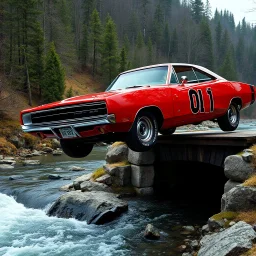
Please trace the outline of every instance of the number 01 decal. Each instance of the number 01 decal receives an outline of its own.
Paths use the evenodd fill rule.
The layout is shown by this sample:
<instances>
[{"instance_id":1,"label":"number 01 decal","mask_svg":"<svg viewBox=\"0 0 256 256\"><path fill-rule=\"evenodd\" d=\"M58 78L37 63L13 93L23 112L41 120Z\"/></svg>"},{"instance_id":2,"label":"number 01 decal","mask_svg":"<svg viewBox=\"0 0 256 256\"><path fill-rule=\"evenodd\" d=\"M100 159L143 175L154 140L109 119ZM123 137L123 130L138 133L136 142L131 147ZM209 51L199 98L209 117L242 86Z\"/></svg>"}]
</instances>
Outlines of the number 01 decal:
<instances>
[{"instance_id":1,"label":"number 01 decal","mask_svg":"<svg viewBox=\"0 0 256 256\"><path fill-rule=\"evenodd\" d=\"M197 91L193 89L190 89L188 93L189 93L190 106L192 113L196 114L200 112L203 113L205 112L204 100L202 90L200 89ZM210 112L213 112L214 110L214 101L212 92L211 88L207 88L206 91L209 97L210 103Z\"/></svg>"}]
</instances>

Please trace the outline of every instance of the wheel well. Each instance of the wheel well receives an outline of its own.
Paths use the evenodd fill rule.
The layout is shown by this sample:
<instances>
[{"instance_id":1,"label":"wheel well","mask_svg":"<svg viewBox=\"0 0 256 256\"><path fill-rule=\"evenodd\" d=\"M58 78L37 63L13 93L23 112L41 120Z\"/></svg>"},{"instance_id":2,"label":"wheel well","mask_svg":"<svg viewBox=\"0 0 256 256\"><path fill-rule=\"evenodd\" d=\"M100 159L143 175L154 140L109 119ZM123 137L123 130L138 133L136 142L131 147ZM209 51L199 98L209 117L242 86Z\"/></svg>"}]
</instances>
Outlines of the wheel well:
<instances>
[{"instance_id":1,"label":"wheel well","mask_svg":"<svg viewBox=\"0 0 256 256\"><path fill-rule=\"evenodd\" d=\"M149 111L154 114L157 119L157 121L159 128L160 129L163 123L164 117L163 119L163 115L161 111L158 107L152 106L148 107L145 107L141 109L140 110L138 113L145 110Z\"/></svg>"},{"instance_id":2,"label":"wheel well","mask_svg":"<svg viewBox=\"0 0 256 256\"><path fill-rule=\"evenodd\" d=\"M232 99L231 103L236 103L239 107L240 110L242 107L242 100L239 98L235 98L233 99Z\"/></svg>"}]
</instances>

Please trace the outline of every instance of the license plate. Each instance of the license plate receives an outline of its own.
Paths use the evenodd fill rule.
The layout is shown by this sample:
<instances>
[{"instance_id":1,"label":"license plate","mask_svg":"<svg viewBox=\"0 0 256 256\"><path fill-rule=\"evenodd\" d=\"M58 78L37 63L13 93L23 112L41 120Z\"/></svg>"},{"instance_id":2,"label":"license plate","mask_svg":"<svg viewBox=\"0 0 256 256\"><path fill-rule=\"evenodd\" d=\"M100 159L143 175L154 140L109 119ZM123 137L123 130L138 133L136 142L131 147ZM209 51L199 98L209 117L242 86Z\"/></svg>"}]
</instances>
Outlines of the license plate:
<instances>
[{"instance_id":1,"label":"license plate","mask_svg":"<svg viewBox=\"0 0 256 256\"><path fill-rule=\"evenodd\" d=\"M70 138L77 137L77 136L74 132L72 128L68 127L64 128L61 128L59 129L62 136L62 138Z\"/></svg>"}]
</instances>

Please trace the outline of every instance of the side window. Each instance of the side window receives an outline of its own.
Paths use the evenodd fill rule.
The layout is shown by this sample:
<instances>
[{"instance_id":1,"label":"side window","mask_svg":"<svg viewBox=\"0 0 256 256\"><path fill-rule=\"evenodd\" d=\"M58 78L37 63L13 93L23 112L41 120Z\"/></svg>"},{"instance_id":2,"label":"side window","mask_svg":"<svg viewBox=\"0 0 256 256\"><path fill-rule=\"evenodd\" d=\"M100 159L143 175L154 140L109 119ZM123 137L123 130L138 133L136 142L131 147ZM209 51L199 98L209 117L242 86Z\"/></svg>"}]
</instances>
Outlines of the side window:
<instances>
[{"instance_id":1,"label":"side window","mask_svg":"<svg viewBox=\"0 0 256 256\"><path fill-rule=\"evenodd\" d=\"M202 72L202 71L195 69L194 70L194 71L198 80L198 82L202 82L214 80L216 79L208 74Z\"/></svg>"},{"instance_id":2,"label":"side window","mask_svg":"<svg viewBox=\"0 0 256 256\"><path fill-rule=\"evenodd\" d=\"M177 75L179 82L180 84L181 82L181 78L182 76L186 76L188 80L188 83L197 83L198 81L198 80L194 72L192 67L188 66L174 66L174 69Z\"/></svg>"},{"instance_id":3,"label":"side window","mask_svg":"<svg viewBox=\"0 0 256 256\"><path fill-rule=\"evenodd\" d=\"M170 84L177 84L180 82L178 80L175 72L173 68L172 70L170 82Z\"/></svg>"}]
</instances>

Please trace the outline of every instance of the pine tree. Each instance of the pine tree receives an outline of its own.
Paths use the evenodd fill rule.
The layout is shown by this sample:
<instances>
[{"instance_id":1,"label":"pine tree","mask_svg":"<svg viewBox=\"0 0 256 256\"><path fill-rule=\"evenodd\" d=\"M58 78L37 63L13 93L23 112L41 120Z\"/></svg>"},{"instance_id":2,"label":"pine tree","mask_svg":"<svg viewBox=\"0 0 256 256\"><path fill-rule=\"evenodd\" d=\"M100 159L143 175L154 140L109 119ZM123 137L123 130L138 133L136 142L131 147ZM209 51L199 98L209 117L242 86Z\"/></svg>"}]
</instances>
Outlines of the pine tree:
<instances>
[{"instance_id":1,"label":"pine tree","mask_svg":"<svg viewBox=\"0 0 256 256\"><path fill-rule=\"evenodd\" d=\"M192 17L196 23L200 23L201 20L204 14L204 5L202 1L203 0L191 0L191 7Z\"/></svg>"},{"instance_id":2,"label":"pine tree","mask_svg":"<svg viewBox=\"0 0 256 256\"><path fill-rule=\"evenodd\" d=\"M87 25L84 25L83 32L83 36L81 45L80 54L80 61L82 65L83 69L88 64L89 46L88 38L89 36L88 29Z\"/></svg>"},{"instance_id":3,"label":"pine tree","mask_svg":"<svg viewBox=\"0 0 256 256\"><path fill-rule=\"evenodd\" d=\"M228 80L232 81L236 81L237 79L237 75L235 62L234 55L232 47L229 49L224 59L223 65L221 66L220 71L220 75L227 79Z\"/></svg>"},{"instance_id":4,"label":"pine tree","mask_svg":"<svg viewBox=\"0 0 256 256\"><path fill-rule=\"evenodd\" d=\"M94 11L92 13L90 24L90 41L92 49L92 73L94 78L96 71L97 73L97 66L98 58L101 46L102 38L102 27L98 11L95 8Z\"/></svg>"},{"instance_id":5,"label":"pine tree","mask_svg":"<svg viewBox=\"0 0 256 256\"><path fill-rule=\"evenodd\" d=\"M179 43L178 45L178 36L176 28L174 28L171 38L170 56L170 57L173 63L175 61L177 56L178 56L178 49L179 51L178 47Z\"/></svg>"},{"instance_id":6,"label":"pine tree","mask_svg":"<svg viewBox=\"0 0 256 256\"><path fill-rule=\"evenodd\" d=\"M74 96L72 85L67 91L65 96L68 98L69 98Z\"/></svg>"},{"instance_id":7,"label":"pine tree","mask_svg":"<svg viewBox=\"0 0 256 256\"><path fill-rule=\"evenodd\" d=\"M126 49L124 46L121 50L120 55L120 65L119 72L123 72L127 70L127 56Z\"/></svg>"},{"instance_id":8,"label":"pine tree","mask_svg":"<svg viewBox=\"0 0 256 256\"><path fill-rule=\"evenodd\" d=\"M204 66L209 69L212 70L214 69L214 62L213 49L211 31L208 22L204 17L200 25L200 54L200 61L199 61L202 66Z\"/></svg>"},{"instance_id":9,"label":"pine tree","mask_svg":"<svg viewBox=\"0 0 256 256\"><path fill-rule=\"evenodd\" d=\"M116 26L112 18L108 14L107 18L104 32L102 50L102 67L104 71L104 76L105 74L108 83L110 83L118 73L118 41L117 37Z\"/></svg>"},{"instance_id":10,"label":"pine tree","mask_svg":"<svg viewBox=\"0 0 256 256\"><path fill-rule=\"evenodd\" d=\"M210 20L212 16L211 5L209 0L206 0L204 12L205 17L209 20Z\"/></svg>"},{"instance_id":11,"label":"pine tree","mask_svg":"<svg viewBox=\"0 0 256 256\"><path fill-rule=\"evenodd\" d=\"M51 42L49 51L46 57L46 60L44 74L44 78L42 86L42 91L43 101L47 103L56 101L61 100L65 89L65 75L64 70L61 64L60 58L56 52L54 43L52 43Z\"/></svg>"},{"instance_id":12,"label":"pine tree","mask_svg":"<svg viewBox=\"0 0 256 256\"><path fill-rule=\"evenodd\" d=\"M216 52L216 59L215 57L217 65L218 67L220 62L221 56L221 45L222 31L222 27L220 22L219 20L215 30L215 36Z\"/></svg>"},{"instance_id":13,"label":"pine tree","mask_svg":"<svg viewBox=\"0 0 256 256\"><path fill-rule=\"evenodd\" d=\"M147 47L148 51L147 49L148 54L147 59L147 64L149 65L153 64L153 47L151 38L149 38L148 41Z\"/></svg>"}]
</instances>

